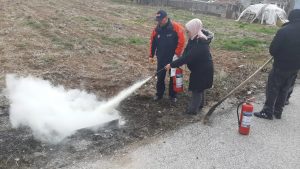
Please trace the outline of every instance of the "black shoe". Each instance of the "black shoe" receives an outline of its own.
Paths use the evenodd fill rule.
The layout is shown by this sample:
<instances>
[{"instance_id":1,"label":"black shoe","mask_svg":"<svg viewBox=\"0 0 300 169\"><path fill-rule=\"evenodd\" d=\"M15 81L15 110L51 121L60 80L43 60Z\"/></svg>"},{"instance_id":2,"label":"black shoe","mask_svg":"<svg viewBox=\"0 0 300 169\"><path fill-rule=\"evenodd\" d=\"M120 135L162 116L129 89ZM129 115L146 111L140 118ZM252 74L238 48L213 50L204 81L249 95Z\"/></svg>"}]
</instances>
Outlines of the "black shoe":
<instances>
[{"instance_id":1,"label":"black shoe","mask_svg":"<svg viewBox=\"0 0 300 169\"><path fill-rule=\"evenodd\" d=\"M273 116L262 111L260 112L255 112L254 115L255 116L259 118L265 118L263 119L273 120Z\"/></svg>"},{"instance_id":2,"label":"black shoe","mask_svg":"<svg viewBox=\"0 0 300 169\"><path fill-rule=\"evenodd\" d=\"M286 100L285 103L285 105L289 105L289 100Z\"/></svg>"},{"instance_id":3,"label":"black shoe","mask_svg":"<svg viewBox=\"0 0 300 169\"><path fill-rule=\"evenodd\" d=\"M190 115L197 115L197 114L196 110L194 113L194 111L190 111L186 110L183 114Z\"/></svg>"},{"instance_id":4,"label":"black shoe","mask_svg":"<svg viewBox=\"0 0 300 169\"><path fill-rule=\"evenodd\" d=\"M281 114L274 114L274 117L277 119L281 119Z\"/></svg>"},{"instance_id":5,"label":"black shoe","mask_svg":"<svg viewBox=\"0 0 300 169\"><path fill-rule=\"evenodd\" d=\"M177 98L175 97L170 97L170 101L173 103L176 103L177 102Z\"/></svg>"},{"instance_id":6,"label":"black shoe","mask_svg":"<svg viewBox=\"0 0 300 169\"><path fill-rule=\"evenodd\" d=\"M275 110L274 115L274 117L277 119L281 119L282 112L280 113L281 112L276 112Z\"/></svg>"},{"instance_id":7,"label":"black shoe","mask_svg":"<svg viewBox=\"0 0 300 169\"><path fill-rule=\"evenodd\" d=\"M162 99L162 97L160 96L156 96L152 99L155 101L158 101Z\"/></svg>"}]
</instances>

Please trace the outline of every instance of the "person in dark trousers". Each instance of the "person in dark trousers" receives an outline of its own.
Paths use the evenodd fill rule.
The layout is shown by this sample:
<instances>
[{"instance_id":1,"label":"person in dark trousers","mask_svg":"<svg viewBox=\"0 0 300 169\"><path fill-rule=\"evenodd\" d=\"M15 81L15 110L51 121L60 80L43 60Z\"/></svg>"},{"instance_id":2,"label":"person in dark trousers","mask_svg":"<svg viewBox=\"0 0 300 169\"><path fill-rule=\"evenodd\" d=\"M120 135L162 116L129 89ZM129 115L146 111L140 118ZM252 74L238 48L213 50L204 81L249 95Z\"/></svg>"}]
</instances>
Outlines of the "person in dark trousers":
<instances>
[{"instance_id":1,"label":"person in dark trousers","mask_svg":"<svg viewBox=\"0 0 300 169\"><path fill-rule=\"evenodd\" d=\"M261 118L272 120L274 115L276 119L281 119L282 114L285 103L290 89L295 79L300 68L300 9L295 9L290 12L288 19L289 19L289 23L284 26L278 31L273 40L270 46L270 53L274 58L273 68L269 74L266 90L266 100L263 109L259 112L254 113L255 116Z\"/></svg>"},{"instance_id":2,"label":"person in dark trousers","mask_svg":"<svg viewBox=\"0 0 300 169\"><path fill-rule=\"evenodd\" d=\"M154 63L154 56L158 57L157 58L157 71L162 69L157 75L157 82L156 87L157 91L153 101L157 101L164 97L165 85L166 70L163 69L165 65L172 62L172 60L178 58L182 54L184 47L185 43L184 28L179 24L169 19L166 12L163 10L157 11L156 17L157 25L154 29L151 36L150 45L150 54L149 59L150 63ZM172 102L177 102L176 93L173 89L173 81L170 75L169 92L169 97Z\"/></svg>"},{"instance_id":3,"label":"person in dark trousers","mask_svg":"<svg viewBox=\"0 0 300 169\"><path fill-rule=\"evenodd\" d=\"M294 86L296 82L297 76L298 75L296 75L288 91L288 93L285 103L285 105L289 105L289 98L290 100L291 95L293 92Z\"/></svg>"},{"instance_id":4,"label":"person in dark trousers","mask_svg":"<svg viewBox=\"0 0 300 169\"><path fill-rule=\"evenodd\" d=\"M291 96L291 95L293 92L294 87L297 77L296 75L288 91L288 93L285 103L285 105L289 105L289 100ZM289 22L288 22L284 24L281 26L283 27L289 24Z\"/></svg>"},{"instance_id":5,"label":"person in dark trousers","mask_svg":"<svg viewBox=\"0 0 300 169\"><path fill-rule=\"evenodd\" d=\"M183 64L187 64L188 67L191 72L189 82L189 89L192 93L192 98L185 113L187 114L196 115L199 110L203 107L204 93L205 90L211 88L213 83L213 75L214 71L212 58L209 45L213 38L213 34L208 31L202 29L202 23L200 19L192 19L185 25L186 29L189 39L188 43L183 53L182 57L165 66L168 71L171 68L182 66Z\"/></svg>"}]
</instances>

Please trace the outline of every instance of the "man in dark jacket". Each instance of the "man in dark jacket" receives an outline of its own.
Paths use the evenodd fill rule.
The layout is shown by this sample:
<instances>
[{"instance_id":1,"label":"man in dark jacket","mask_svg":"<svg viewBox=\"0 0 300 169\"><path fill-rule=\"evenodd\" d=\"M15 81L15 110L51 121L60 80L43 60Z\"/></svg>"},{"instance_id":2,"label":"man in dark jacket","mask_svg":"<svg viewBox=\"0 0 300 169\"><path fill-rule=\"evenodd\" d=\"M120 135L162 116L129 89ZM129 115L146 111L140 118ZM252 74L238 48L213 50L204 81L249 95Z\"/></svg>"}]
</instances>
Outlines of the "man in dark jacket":
<instances>
[{"instance_id":1,"label":"man in dark jacket","mask_svg":"<svg viewBox=\"0 0 300 169\"><path fill-rule=\"evenodd\" d=\"M213 74L214 72L213 67L213 63L209 45L213 37L212 33L203 29L201 20L197 19L193 19L186 24L186 29L188 33L189 40L187 45L183 53L182 57L174 61L170 64L166 65L166 69L178 67L186 64L191 72L189 82L189 89L192 93L192 98L187 109L186 114L196 115L199 110L203 107L204 91L212 87L213 81Z\"/></svg>"},{"instance_id":2,"label":"man in dark jacket","mask_svg":"<svg viewBox=\"0 0 300 169\"><path fill-rule=\"evenodd\" d=\"M300 9L296 9L291 11L289 17L289 23L282 27L277 33L272 42L270 46L270 53L274 58L273 67L269 75L268 80L266 91L266 100L263 109L259 112L253 114L257 117L272 120L274 115L276 119L281 119L281 117L287 96L290 88L300 68Z\"/></svg>"},{"instance_id":3,"label":"man in dark jacket","mask_svg":"<svg viewBox=\"0 0 300 169\"><path fill-rule=\"evenodd\" d=\"M158 23L156 27L153 31L151 36L150 45L150 54L149 59L150 63L154 63L153 57L156 56L157 58L157 71L164 69L164 66L169 63L174 59L178 57L182 54L185 44L184 29L181 25L169 19L166 12L161 10L156 13L156 20ZM161 70L157 75L157 82L156 87L157 91L154 100L157 101L163 97L165 89L165 82L166 70ZM169 90L169 95L172 102L176 102L176 93L173 89L173 82L172 77L170 77Z\"/></svg>"}]
</instances>

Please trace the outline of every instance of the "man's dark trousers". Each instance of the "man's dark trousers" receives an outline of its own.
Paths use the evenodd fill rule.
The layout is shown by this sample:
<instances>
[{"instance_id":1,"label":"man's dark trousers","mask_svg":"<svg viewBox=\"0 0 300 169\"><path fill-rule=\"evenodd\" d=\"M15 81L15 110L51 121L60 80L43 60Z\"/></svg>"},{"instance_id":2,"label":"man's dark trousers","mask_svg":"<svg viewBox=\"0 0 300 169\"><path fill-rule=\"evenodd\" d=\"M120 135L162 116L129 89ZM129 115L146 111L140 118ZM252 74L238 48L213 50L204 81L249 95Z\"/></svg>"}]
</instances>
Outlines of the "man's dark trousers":
<instances>
[{"instance_id":1,"label":"man's dark trousers","mask_svg":"<svg viewBox=\"0 0 300 169\"><path fill-rule=\"evenodd\" d=\"M288 101L291 96L291 95L293 92L294 87L297 77L296 75L295 77L292 84L291 85L288 92L287 101Z\"/></svg>"},{"instance_id":2,"label":"man's dark trousers","mask_svg":"<svg viewBox=\"0 0 300 169\"><path fill-rule=\"evenodd\" d=\"M282 113L289 90L295 78L296 75L297 77L298 70L289 71L285 71L277 69L278 68L273 68L270 73L268 79L268 81L266 89L266 101L263 110L266 114L273 115L281 115Z\"/></svg>"},{"instance_id":3,"label":"man's dark trousers","mask_svg":"<svg viewBox=\"0 0 300 169\"><path fill-rule=\"evenodd\" d=\"M156 87L157 91L156 95L161 98L162 97L163 97L165 89L165 84L166 70L163 70L162 71L159 70L164 69L164 66L157 66L157 71L159 71L161 72L158 73L157 76L157 82ZM170 77L169 90L169 96L172 98L176 98L176 93L173 89L173 79L174 78Z\"/></svg>"}]
</instances>

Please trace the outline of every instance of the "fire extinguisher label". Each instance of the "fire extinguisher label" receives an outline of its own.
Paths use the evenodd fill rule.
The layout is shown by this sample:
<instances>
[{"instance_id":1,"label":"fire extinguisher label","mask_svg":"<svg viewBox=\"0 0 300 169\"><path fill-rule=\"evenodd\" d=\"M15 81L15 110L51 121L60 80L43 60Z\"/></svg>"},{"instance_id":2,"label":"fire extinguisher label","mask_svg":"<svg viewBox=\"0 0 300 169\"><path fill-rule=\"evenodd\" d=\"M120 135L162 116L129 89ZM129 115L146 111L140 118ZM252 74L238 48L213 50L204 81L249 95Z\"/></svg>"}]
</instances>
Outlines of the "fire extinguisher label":
<instances>
[{"instance_id":1,"label":"fire extinguisher label","mask_svg":"<svg viewBox=\"0 0 300 169\"><path fill-rule=\"evenodd\" d=\"M176 78L176 87L178 88L182 87L183 83L183 78L179 77L181 78Z\"/></svg>"},{"instance_id":2,"label":"fire extinguisher label","mask_svg":"<svg viewBox=\"0 0 300 169\"><path fill-rule=\"evenodd\" d=\"M173 77L176 75L176 68L171 68L171 71L170 76Z\"/></svg>"},{"instance_id":3,"label":"fire extinguisher label","mask_svg":"<svg viewBox=\"0 0 300 169\"><path fill-rule=\"evenodd\" d=\"M252 112L243 112L243 117L241 126L244 127L250 127L251 122Z\"/></svg>"}]
</instances>

